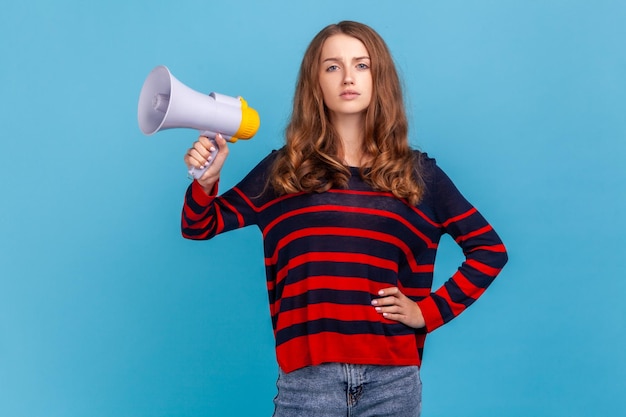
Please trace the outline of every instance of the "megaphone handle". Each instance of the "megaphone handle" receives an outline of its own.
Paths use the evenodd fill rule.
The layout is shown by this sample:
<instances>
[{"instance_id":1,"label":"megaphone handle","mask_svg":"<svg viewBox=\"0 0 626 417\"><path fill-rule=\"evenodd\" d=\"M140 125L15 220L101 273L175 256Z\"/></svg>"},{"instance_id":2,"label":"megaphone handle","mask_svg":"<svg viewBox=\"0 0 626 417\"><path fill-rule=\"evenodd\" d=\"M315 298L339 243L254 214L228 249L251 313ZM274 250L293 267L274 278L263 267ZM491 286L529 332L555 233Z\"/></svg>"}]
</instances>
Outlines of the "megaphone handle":
<instances>
[{"instance_id":1,"label":"megaphone handle","mask_svg":"<svg viewBox=\"0 0 626 417\"><path fill-rule=\"evenodd\" d=\"M189 175L195 179L200 179L206 171L212 164L215 158L218 153L218 147L214 137L206 135L209 132L203 132L202 135L208 136L215 150L210 153L210 159L205 166L201 167L203 168L190 167L188 171Z\"/></svg>"}]
</instances>

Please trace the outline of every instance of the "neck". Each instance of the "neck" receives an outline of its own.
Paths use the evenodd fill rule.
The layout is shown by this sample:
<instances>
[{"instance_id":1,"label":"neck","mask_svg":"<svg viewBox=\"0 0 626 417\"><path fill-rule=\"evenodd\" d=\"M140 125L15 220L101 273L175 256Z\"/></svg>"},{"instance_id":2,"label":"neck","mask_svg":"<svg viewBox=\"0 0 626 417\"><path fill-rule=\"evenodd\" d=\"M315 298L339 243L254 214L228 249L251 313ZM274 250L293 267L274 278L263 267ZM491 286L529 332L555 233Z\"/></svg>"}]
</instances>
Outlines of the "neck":
<instances>
[{"instance_id":1,"label":"neck","mask_svg":"<svg viewBox=\"0 0 626 417\"><path fill-rule=\"evenodd\" d=\"M358 167L362 165L363 161L364 123L364 119L363 114L338 117L333 117L331 121L341 141L343 154L341 155L345 165Z\"/></svg>"}]
</instances>

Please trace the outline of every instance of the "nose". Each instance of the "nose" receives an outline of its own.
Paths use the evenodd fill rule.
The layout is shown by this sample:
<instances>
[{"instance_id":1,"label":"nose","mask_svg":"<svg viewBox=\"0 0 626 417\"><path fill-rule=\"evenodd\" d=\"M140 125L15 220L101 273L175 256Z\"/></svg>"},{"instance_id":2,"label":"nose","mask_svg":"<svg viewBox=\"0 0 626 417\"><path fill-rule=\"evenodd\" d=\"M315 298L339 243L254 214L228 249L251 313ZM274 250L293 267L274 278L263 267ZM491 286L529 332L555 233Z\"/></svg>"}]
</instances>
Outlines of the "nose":
<instances>
[{"instance_id":1,"label":"nose","mask_svg":"<svg viewBox=\"0 0 626 417\"><path fill-rule=\"evenodd\" d=\"M343 81L343 85L350 85L354 84L354 81L351 72L352 71L346 70L344 74Z\"/></svg>"}]
</instances>

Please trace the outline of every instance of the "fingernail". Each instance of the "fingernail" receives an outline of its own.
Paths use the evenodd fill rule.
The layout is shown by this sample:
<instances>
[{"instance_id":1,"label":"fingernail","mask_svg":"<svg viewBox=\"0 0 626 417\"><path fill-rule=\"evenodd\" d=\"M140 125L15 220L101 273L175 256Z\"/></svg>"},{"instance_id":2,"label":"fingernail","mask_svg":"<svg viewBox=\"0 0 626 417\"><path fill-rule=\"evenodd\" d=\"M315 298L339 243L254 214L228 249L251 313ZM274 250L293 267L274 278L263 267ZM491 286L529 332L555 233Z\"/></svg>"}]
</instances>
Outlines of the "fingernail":
<instances>
[{"instance_id":1,"label":"fingernail","mask_svg":"<svg viewBox=\"0 0 626 417\"><path fill-rule=\"evenodd\" d=\"M378 312L379 312L383 309L381 307L377 307L374 309Z\"/></svg>"},{"instance_id":2,"label":"fingernail","mask_svg":"<svg viewBox=\"0 0 626 417\"><path fill-rule=\"evenodd\" d=\"M373 305L377 305L378 303L378 301L376 300L372 300L371 304Z\"/></svg>"},{"instance_id":3,"label":"fingernail","mask_svg":"<svg viewBox=\"0 0 626 417\"><path fill-rule=\"evenodd\" d=\"M377 293L380 295L384 295L384 292L385 291L381 290Z\"/></svg>"}]
</instances>

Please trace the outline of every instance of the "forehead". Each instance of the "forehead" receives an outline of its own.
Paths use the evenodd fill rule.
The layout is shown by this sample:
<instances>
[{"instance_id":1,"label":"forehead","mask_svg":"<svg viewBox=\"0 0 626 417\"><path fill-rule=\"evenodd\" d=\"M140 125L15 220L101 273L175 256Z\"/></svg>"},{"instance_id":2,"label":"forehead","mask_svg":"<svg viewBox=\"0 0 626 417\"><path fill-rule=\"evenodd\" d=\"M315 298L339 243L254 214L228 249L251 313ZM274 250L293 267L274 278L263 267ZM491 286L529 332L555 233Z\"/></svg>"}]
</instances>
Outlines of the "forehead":
<instances>
[{"instance_id":1,"label":"forehead","mask_svg":"<svg viewBox=\"0 0 626 417\"><path fill-rule=\"evenodd\" d=\"M369 57L369 54L364 44L358 39L348 35L342 34L337 34L331 36L324 41L321 52L321 60L332 58L344 59L358 57Z\"/></svg>"}]
</instances>

